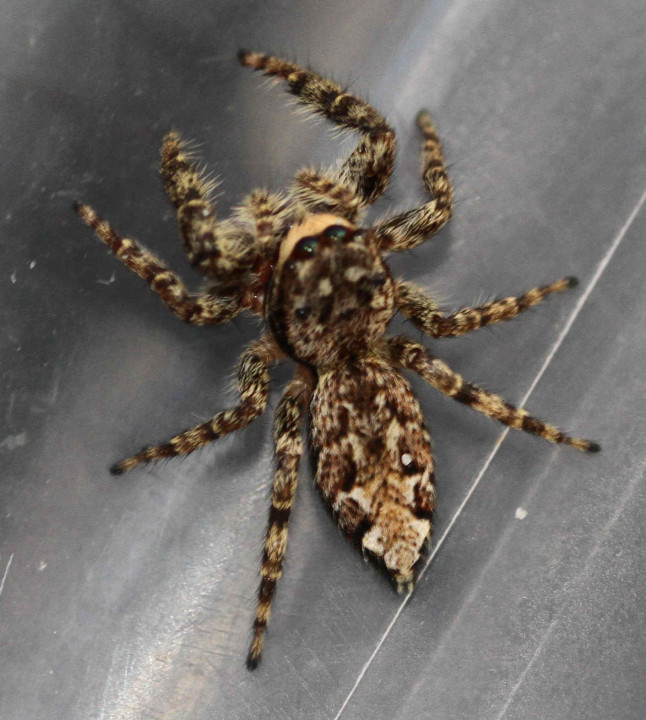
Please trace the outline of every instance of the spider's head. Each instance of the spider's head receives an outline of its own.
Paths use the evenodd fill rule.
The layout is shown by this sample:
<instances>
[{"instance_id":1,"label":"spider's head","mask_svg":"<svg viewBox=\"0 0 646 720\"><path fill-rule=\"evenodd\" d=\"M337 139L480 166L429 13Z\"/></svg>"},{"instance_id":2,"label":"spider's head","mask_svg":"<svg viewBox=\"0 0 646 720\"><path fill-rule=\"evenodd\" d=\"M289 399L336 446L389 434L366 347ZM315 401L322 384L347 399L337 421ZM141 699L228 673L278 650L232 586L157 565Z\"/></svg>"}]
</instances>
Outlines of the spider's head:
<instances>
[{"instance_id":1,"label":"spider's head","mask_svg":"<svg viewBox=\"0 0 646 720\"><path fill-rule=\"evenodd\" d=\"M300 224L291 228L281 245L279 257L270 285L266 310L269 325L283 349L298 360L320 367L364 352L382 336L394 312L394 298L393 283L388 270L382 259L370 230L358 228L343 218L328 214L308 215Z\"/></svg>"}]
</instances>

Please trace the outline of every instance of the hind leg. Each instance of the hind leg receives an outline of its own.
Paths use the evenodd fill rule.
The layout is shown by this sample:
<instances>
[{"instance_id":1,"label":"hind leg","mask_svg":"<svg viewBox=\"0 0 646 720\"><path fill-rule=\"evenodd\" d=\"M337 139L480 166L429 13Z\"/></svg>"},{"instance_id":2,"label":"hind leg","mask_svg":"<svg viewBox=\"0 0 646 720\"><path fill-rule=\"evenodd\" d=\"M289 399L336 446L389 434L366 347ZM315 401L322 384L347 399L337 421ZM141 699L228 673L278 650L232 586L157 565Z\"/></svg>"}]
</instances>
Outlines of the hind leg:
<instances>
[{"instance_id":1,"label":"hind leg","mask_svg":"<svg viewBox=\"0 0 646 720\"><path fill-rule=\"evenodd\" d=\"M254 669L260 661L264 639L264 635L271 611L272 600L278 581L282 574L282 567L287 545L288 523L298 481L298 469L303 450L303 445L301 436L303 416L308 403L311 387L307 380L297 376L288 386L276 411L274 430L276 453L278 464L274 479L270 511L261 570L261 582L258 595L258 602L253 628L253 637L247 660L248 669Z\"/></svg>"}]
</instances>

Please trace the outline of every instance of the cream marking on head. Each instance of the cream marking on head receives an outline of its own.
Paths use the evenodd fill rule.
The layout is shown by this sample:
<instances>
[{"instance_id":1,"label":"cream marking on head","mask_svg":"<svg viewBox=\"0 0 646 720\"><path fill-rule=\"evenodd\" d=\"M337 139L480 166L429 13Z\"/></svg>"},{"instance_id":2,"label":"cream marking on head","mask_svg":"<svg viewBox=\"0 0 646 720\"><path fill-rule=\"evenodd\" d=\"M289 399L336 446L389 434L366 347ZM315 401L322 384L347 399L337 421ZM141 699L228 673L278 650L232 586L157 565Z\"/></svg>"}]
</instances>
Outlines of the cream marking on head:
<instances>
[{"instance_id":1,"label":"cream marking on head","mask_svg":"<svg viewBox=\"0 0 646 720\"><path fill-rule=\"evenodd\" d=\"M354 225L344 218L328 213L318 213L305 216L304 220L291 228L287 234L280 247L278 262L278 267L281 267L293 250L295 246L302 238L306 237L319 235L328 227L332 225L341 225L354 230Z\"/></svg>"}]
</instances>

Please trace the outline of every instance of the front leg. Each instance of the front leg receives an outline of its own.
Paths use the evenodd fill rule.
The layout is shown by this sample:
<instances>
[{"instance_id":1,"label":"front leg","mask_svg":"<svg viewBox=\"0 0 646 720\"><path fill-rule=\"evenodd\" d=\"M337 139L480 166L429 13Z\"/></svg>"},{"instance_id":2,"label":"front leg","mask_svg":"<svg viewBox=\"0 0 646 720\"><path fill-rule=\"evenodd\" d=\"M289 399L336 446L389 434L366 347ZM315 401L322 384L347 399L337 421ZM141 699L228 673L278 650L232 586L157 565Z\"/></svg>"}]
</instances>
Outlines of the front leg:
<instances>
[{"instance_id":1,"label":"front leg","mask_svg":"<svg viewBox=\"0 0 646 720\"><path fill-rule=\"evenodd\" d=\"M449 221L452 215L453 199L453 188L447 173L442 147L430 114L423 110L418 113L417 123L424 140L422 152L422 170L424 184L433 199L422 206L383 220L375 227L382 251L400 251L410 249L423 242L436 233Z\"/></svg>"},{"instance_id":2,"label":"front leg","mask_svg":"<svg viewBox=\"0 0 646 720\"><path fill-rule=\"evenodd\" d=\"M212 441L237 430L244 428L264 411L267 402L269 386L269 368L272 361L282 356L274 341L266 336L251 345L241 356L238 368L238 384L241 396L241 403L234 408L220 412L211 419L179 434L166 443L160 445L147 447L135 455L119 462L111 468L111 474L121 474L129 471L141 463L146 463L160 459L189 454Z\"/></svg>"},{"instance_id":3,"label":"front leg","mask_svg":"<svg viewBox=\"0 0 646 720\"><path fill-rule=\"evenodd\" d=\"M396 286L397 300L401 312L419 329L433 337L455 337L488 325L512 319L524 311L544 300L550 294L576 287L578 280L573 277L561 279L550 284L534 288L517 297L507 297L490 302L480 306L465 308L451 315L446 315L440 311L435 302L420 288L412 283L399 281Z\"/></svg>"},{"instance_id":4,"label":"front leg","mask_svg":"<svg viewBox=\"0 0 646 720\"><path fill-rule=\"evenodd\" d=\"M383 116L364 100L348 93L336 83L289 61L253 52L240 51L239 58L243 65L285 81L290 92L297 97L299 102L344 129L359 131L361 135L358 145L338 170L331 170L324 174L313 171L301 171L297 176L294 192L304 204L319 211L342 215L353 221L362 206L374 203L386 190L394 166L395 146L395 135Z\"/></svg>"},{"instance_id":5,"label":"front leg","mask_svg":"<svg viewBox=\"0 0 646 720\"><path fill-rule=\"evenodd\" d=\"M202 326L225 322L236 316L242 309L241 301L242 295L241 291L228 291L216 294L207 293L199 295L191 294L178 276L152 254L132 239L120 237L106 220L101 219L89 205L77 203L74 207L84 222L93 229L101 241L129 268L148 283L151 288L170 309L181 319L193 325Z\"/></svg>"},{"instance_id":6,"label":"front leg","mask_svg":"<svg viewBox=\"0 0 646 720\"><path fill-rule=\"evenodd\" d=\"M500 397L466 381L443 362L429 354L422 346L405 337L395 337L388 340L387 345L392 361L404 368L416 372L428 383L445 394L510 427L536 435L554 443L562 443L584 452L598 452L600 448L599 444L588 440L570 437L554 426L531 416L523 408L517 408Z\"/></svg>"}]
</instances>

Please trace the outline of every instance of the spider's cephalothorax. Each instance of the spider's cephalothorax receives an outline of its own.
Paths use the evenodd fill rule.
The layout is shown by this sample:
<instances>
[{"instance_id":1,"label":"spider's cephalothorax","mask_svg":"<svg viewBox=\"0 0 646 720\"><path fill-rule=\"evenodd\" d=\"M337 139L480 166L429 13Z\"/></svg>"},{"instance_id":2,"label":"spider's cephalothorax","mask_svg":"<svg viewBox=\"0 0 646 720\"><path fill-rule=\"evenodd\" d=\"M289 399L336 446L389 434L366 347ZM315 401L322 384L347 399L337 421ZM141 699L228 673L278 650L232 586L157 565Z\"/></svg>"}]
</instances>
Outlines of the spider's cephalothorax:
<instances>
[{"instance_id":1,"label":"spider's cephalothorax","mask_svg":"<svg viewBox=\"0 0 646 720\"><path fill-rule=\"evenodd\" d=\"M423 138L422 177L432 199L423 205L385 219L369 227L358 226L362 210L383 195L392 172L395 147L394 132L377 110L331 81L287 61L255 53L240 52L242 64L285 81L299 102L344 128L361 134L356 148L340 166L325 172L301 169L287 195L255 190L229 220L218 221L209 194L211 189L175 132L167 134L162 149L161 177L177 213L182 241L191 265L210 279L206 291L191 294L177 275L135 241L121 237L87 205L75 206L82 218L125 265L141 276L179 318L199 327L226 322L243 310L264 317L269 330L243 353L237 369L241 403L159 445L149 447L113 466L112 473L123 473L144 462L187 454L211 441L246 426L264 411L268 398L270 365L288 355L296 362L296 371L277 408L274 426L277 463L261 571L261 582L248 666L258 665L273 597L286 550L288 524L302 452L301 425L306 414L311 418L311 442L317 461L317 483L343 529L358 539L366 554L380 560L401 590L412 587L423 544L429 539L434 501L434 468L430 439L417 401L401 370L415 371L433 387L505 425L587 452L599 451L598 443L571 437L466 380L410 338L385 336L388 322L397 310L431 338L452 337L514 317L551 294L575 286L576 280L567 278L506 298L446 315L420 287L392 278L384 260L385 253L411 248L433 235L450 219L453 195L440 144L429 114L422 110L417 119Z\"/></svg>"},{"instance_id":2,"label":"spider's cephalothorax","mask_svg":"<svg viewBox=\"0 0 646 720\"><path fill-rule=\"evenodd\" d=\"M318 368L333 366L346 359L363 355L371 350L384 334L395 308L393 283L371 232L357 228L344 219L328 214L313 214L289 230L281 247L279 259L270 284L267 305L267 319L273 334L284 351L299 361Z\"/></svg>"}]
</instances>

